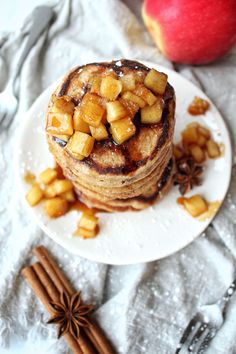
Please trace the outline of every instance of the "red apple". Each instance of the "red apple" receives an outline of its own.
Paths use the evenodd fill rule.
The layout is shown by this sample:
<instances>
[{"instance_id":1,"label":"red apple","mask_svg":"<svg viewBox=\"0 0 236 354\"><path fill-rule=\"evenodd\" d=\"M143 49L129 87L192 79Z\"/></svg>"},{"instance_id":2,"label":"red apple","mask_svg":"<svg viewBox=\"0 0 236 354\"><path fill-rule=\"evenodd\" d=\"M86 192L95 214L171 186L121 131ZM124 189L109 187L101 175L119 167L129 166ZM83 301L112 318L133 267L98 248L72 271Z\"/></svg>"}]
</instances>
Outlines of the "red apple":
<instances>
[{"instance_id":1,"label":"red apple","mask_svg":"<svg viewBox=\"0 0 236 354\"><path fill-rule=\"evenodd\" d=\"M163 54L172 61L191 64L201 64L210 62L224 55L236 43L236 0L145 0L143 8L143 19L154 40Z\"/></svg>"}]
</instances>

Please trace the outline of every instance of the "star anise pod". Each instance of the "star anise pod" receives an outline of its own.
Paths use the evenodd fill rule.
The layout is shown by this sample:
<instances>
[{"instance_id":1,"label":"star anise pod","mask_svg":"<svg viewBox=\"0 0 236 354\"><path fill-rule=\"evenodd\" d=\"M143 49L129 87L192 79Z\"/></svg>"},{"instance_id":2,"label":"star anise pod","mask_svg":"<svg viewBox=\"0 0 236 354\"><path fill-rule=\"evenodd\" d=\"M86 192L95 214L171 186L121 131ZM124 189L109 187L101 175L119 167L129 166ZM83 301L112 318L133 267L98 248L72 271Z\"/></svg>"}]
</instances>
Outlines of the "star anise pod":
<instances>
[{"instance_id":1,"label":"star anise pod","mask_svg":"<svg viewBox=\"0 0 236 354\"><path fill-rule=\"evenodd\" d=\"M76 338L78 338L80 334L80 327L87 327L91 324L86 316L94 309L94 305L81 305L80 292L75 293L71 298L67 293L63 291L60 297L60 302L50 302L50 305L55 315L46 323L51 324L59 324L58 334L58 338L65 334L69 332Z\"/></svg>"},{"instance_id":2,"label":"star anise pod","mask_svg":"<svg viewBox=\"0 0 236 354\"><path fill-rule=\"evenodd\" d=\"M190 191L194 186L198 186L202 184L201 183L200 177L202 174L203 170L203 166L199 165L196 164L193 158L188 156L189 157L184 157L177 161L176 163L176 167L177 171L174 177L174 183L175 185L179 185L179 190L181 194L182 195L183 195Z\"/></svg>"}]
</instances>

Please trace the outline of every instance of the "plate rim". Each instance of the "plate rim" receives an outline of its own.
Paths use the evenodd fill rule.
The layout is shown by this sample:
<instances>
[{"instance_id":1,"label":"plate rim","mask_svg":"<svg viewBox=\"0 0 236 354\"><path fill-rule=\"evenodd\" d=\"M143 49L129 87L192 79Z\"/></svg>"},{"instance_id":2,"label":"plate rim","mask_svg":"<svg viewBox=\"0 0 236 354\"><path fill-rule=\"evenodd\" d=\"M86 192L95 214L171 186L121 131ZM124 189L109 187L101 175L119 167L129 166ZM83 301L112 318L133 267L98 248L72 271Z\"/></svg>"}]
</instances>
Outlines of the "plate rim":
<instances>
[{"instance_id":1,"label":"plate rim","mask_svg":"<svg viewBox=\"0 0 236 354\"><path fill-rule=\"evenodd\" d=\"M214 117L217 113L217 121L220 120L224 128L224 137L228 141L223 143L229 147L229 172L227 182L227 186L224 191L221 205L217 211L212 217L208 219L208 222L200 233L194 236L176 249L175 251L171 250L163 255L162 256L152 257L138 261L131 260L130 262L114 261L112 263L102 259L103 257L97 257L93 253L87 254L88 251L78 252L79 248L76 248L72 245L68 244L66 239L55 236L55 231L50 231L50 227L44 224L42 220L38 218L33 208L28 206L24 193L21 174L19 172L21 167L20 164L20 156L19 150L21 147L21 142L22 136L29 122L32 118L32 115L40 100L44 97L47 92L52 92L60 82L63 76L50 85L39 95L25 114L24 121L19 131L19 135L15 145L13 167L16 183L19 188L19 192L18 196L20 200L31 214L32 218L35 222L43 231L47 235L55 242L68 251L75 255L88 259L88 260L104 264L115 265L127 265L144 263L159 260L167 257L185 248L204 232L212 221L218 214L222 206L229 188L232 172L232 161L233 157L232 150L232 143L230 134L225 120L209 97L198 87L179 73L171 69L150 61L136 59L132 59L140 62L148 66L158 67L160 69L158 70L169 71L174 75L186 81L195 89L199 90L207 98L214 110Z\"/></svg>"}]
</instances>

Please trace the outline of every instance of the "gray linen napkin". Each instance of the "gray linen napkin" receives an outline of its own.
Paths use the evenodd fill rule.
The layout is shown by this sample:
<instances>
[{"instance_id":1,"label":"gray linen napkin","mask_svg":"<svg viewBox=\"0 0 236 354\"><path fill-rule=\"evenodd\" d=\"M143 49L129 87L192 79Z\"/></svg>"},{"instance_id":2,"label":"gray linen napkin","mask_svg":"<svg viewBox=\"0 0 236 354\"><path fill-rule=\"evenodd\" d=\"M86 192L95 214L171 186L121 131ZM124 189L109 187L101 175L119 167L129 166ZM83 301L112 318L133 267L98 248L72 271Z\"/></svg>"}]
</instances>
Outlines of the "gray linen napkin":
<instances>
[{"instance_id":1,"label":"gray linen napkin","mask_svg":"<svg viewBox=\"0 0 236 354\"><path fill-rule=\"evenodd\" d=\"M54 328L45 325L47 316L42 306L19 275L20 269L30 261L30 250L36 245L42 243L50 249L76 287L83 290L84 300L93 302L97 307L96 316L114 344L118 353L173 354L181 333L198 306L218 299L236 274L236 168L234 168L231 186L223 207L205 234L181 251L165 259L147 264L117 267L98 264L72 255L54 243L32 222L19 201L14 181L12 161L15 141L25 112L36 98L46 87L72 67L79 64L111 58L137 58L149 60L171 67L171 63L162 57L151 41L140 19L141 0L136 1L100 0L99 2L90 0L64 1L54 3L57 19L48 31L42 35L26 60L20 79L20 102L19 111L9 131L0 133L0 243L1 250L0 265L1 272L0 283L0 348L11 343L12 339L21 340L26 339L47 338L52 344L48 353L68 353L63 340L56 341ZM234 114L236 110L236 51L234 50L220 61L200 67L178 66L180 72L201 86L218 107L229 125L232 134L236 135L236 126ZM228 307L225 323L213 342L207 353L212 354L236 354L236 295ZM0 89L2 89L14 64L14 57L23 42L30 18L29 17L20 33L6 34L0 38Z\"/></svg>"}]
</instances>

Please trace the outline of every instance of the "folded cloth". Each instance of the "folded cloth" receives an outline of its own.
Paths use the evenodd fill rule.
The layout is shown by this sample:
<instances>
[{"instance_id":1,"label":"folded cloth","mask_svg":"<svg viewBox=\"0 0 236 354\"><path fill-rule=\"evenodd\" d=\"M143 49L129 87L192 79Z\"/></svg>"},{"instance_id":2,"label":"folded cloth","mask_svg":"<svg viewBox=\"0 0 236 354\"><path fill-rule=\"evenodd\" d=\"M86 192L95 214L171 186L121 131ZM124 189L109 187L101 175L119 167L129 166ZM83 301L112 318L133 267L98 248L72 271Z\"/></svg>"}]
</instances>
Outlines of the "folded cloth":
<instances>
[{"instance_id":1,"label":"folded cloth","mask_svg":"<svg viewBox=\"0 0 236 354\"><path fill-rule=\"evenodd\" d=\"M141 1L135 1L102 0L98 1L88 0L64 0L54 4L56 19L48 31L43 34L31 51L25 63L21 74L19 86L20 103L18 113L9 131L0 133L0 245L1 249L0 266L1 271L0 284L0 346L11 345L12 340L50 338L50 348L47 353L68 353L63 340L57 341L54 327L44 325L48 317L43 308L20 275L20 269L30 262L30 252L35 245L43 244L50 249L63 269L78 290L82 288L84 300L96 304L98 309L95 314L112 341L118 353L170 354L174 352L182 332L199 305L215 301L219 298L236 274L236 167L234 167L231 187L221 210L206 232L186 248L165 259L151 263L120 267L98 264L70 254L47 237L31 220L18 200L17 188L14 184L13 161L14 147L19 128L25 112L36 98L46 87L72 67L79 64L111 58L137 58L153 61L169 67L173 66L158 51L151 41L140 17ZM221 111L232 133L236 137L236 123L234 115L236 110L236 51L234 50L221 60L209 65L191 67L178 65L177 69L185 76L201 86ZM13 68L15 55L21 47L30 21L30 16L19 33L0 35L0 89L3 87ZM210 354L236 354L235 336L236 296L234 296L227 310L225 322L206 353Z\"/></svg>"}]
</instances>

